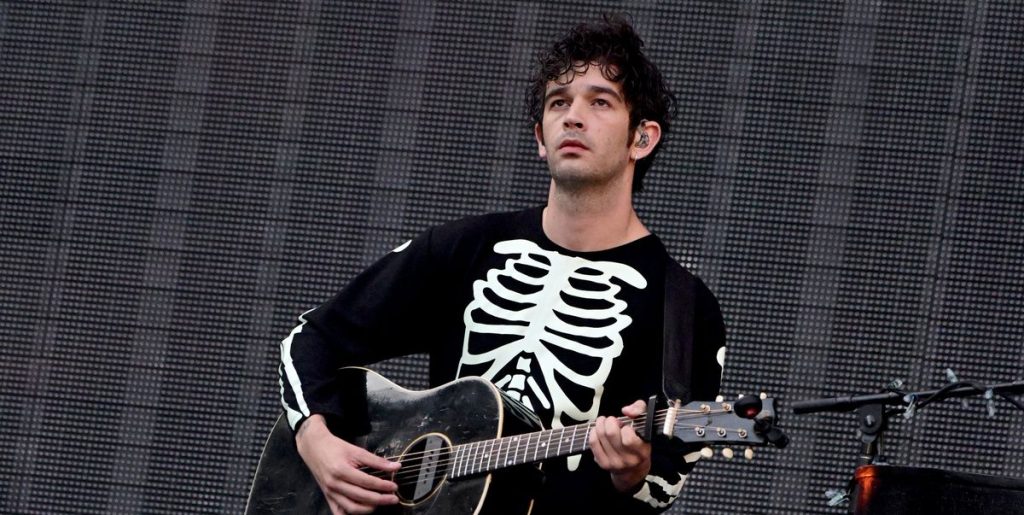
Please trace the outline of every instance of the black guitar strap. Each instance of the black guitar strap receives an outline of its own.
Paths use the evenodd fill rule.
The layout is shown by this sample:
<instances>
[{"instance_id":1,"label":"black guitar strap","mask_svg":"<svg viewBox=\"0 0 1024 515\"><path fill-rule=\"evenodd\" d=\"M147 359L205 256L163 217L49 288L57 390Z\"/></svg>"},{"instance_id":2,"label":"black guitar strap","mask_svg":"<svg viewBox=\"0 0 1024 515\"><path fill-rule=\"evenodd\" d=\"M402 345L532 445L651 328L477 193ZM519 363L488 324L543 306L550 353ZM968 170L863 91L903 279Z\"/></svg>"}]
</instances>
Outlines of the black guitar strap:
<instances>
[{"instance_id":1,"label":"black guitar strap","mask_svg":"<svg viewBox=\"0 0 1024 515\"><path fill-rule=\"evenodd\" d=\"M694 356L693 347L694 307L694 278L672 259L666 259L663 327L663 391L669 401L678 399L685 403L692 400L691 375Z\"/></svg>"}]
</instances>

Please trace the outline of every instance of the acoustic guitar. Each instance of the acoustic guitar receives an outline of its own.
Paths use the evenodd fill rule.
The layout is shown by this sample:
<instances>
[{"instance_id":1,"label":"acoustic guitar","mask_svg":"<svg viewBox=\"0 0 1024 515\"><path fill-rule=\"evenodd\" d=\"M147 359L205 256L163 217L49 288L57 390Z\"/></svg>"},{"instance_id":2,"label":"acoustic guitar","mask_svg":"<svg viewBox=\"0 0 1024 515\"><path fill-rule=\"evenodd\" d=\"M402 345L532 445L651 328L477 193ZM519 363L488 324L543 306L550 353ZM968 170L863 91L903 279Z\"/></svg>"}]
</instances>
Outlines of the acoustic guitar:
<instances>
[{"instance_id":1,"label":"acoustic guitar","mask_svg":"<svg viewBox=\"0 0 1024 515\"><path fill-rule=\"evenodd\" d=\"M400 504L382 508L377 512L423 515L529 513L532 500L523 494L522 482L535 480L539 463L546 459L581 453L588 450L589 423L544 430L535 414L483 378L463 378L426 391L408 391L366 368L348 367L338 370L338 386L344 393L345 427L330 427L337 436L387 458L403 463L395 472L370 471L397 483ZM620 418L649 439L655 432L687 442L713 444L732 443L762 445L776 438L766 437L779 430L774 427L774 400L754 398L738 407L726 402L693 402L655 410L652 402L647 414L636 419ZM246 514L331 514L324 496L297 451L293 432L282 414L269 436L254 478Z\"/></svg>"}]
</instances>

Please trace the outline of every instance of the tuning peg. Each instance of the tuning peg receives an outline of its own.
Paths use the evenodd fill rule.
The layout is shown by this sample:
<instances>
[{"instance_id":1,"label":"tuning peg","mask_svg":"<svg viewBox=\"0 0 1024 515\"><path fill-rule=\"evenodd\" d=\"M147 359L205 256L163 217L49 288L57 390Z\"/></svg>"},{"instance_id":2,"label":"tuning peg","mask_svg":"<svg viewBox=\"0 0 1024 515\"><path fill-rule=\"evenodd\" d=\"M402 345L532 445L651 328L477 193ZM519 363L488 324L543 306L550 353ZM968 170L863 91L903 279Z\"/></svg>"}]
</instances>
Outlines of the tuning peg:
<instances>
[{"instance_id":1,"label":"tuning peg","mask_svg":"<svg viewBox=\"0 0 1024 515\"><path fill-rule=\"evenodd\" d=\"M705 447L701 449L700 453L703 458L708 458L708 459L713 457L714 453L713 449L710 447Z\"/></svg>"},{"instance_id":2,"label":"tuning peg","mask_svg":"<svg viewBox=\"0 0 1024 515\"><path fill-rule=\"evenodd\" d=\"M765 392L761 392L759 396L759 397L761 400L765 400L769 397L768 396Z\"/></svg>"},{"instance_id":3,"label":"tuning peg","mask_svg":"<svg viewBox=\"0 0 1024 515\"><path fill-rule=\"evenodd\" d=\"M722 449L722 456L728 459L732 459L734 457L734 453L733 449L727 447Z\"/></svg>"},{"instance_id":4,"label":"tuning peg","mask_svg":"<svg viewBox=\"0 0 1024 515\"><path fill-rule=\"evenodd\" d=\"M754 451L752 448L748 447L744 450L744 457L748 460L752 460L754 457Z\"/></svg>"},{"instance_id":5,"label":"tuning peg","mask_svg":"<svg viewBox=\"0 0 1024 515\"><path fill-rule=\"evenodd\" d=\"M716 395L715 402L716 402L720 403L724 401L724 396L720 395L718 395L717 397Z\"/></svg>"},{"instance_id":6,"label":"tuning peg","mask_svg":"<svg viewBox=\"0 0 1024 515\"><path fill-rule=\"evenodd\" d=\"M738 398L734 406L736 414L743 418L752 419L759 414L763 406L762 400L761 398L753 396Z\"/></svg>"}]
</instances>

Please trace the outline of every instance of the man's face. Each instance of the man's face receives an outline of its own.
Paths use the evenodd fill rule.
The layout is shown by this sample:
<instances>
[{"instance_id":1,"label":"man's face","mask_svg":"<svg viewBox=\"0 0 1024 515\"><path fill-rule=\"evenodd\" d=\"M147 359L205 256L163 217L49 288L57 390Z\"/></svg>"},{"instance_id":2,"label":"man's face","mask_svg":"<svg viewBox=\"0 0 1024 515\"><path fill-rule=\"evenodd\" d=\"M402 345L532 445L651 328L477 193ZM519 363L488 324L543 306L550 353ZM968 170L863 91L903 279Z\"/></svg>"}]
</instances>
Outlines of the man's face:
<instances>
[{"instance_id":1,"label":"man's face","mask_svg":"<svg viewBox=\"0 0 1024 515\"><path fill-rule=\"evenodd\" d=\"M632 179L633 164L630 159L630 152L634 138L629 129L629 110L620 84L606 79L598 65L590 65L583 74L563 76L561 80L549 82L546 89L542 121L535 128L539 156L547 160L555 185L570 190L609 183L615 180L625 180L628 187ZM571 82L564 83L571 76Z\"/></svg>"}]
</instances>

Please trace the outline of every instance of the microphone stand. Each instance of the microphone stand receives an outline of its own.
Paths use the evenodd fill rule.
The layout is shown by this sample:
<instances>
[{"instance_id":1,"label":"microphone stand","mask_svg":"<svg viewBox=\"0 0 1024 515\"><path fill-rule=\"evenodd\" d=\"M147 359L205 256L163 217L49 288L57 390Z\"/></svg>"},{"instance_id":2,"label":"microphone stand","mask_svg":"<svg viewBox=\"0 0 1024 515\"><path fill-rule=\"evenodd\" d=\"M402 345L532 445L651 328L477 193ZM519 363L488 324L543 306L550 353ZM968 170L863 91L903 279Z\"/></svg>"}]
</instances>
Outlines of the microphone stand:
<instances>
[{"instance_id":1,"label":"microphone stand","mask_svg":"<svg viewBox=\"0 0 1024 515\"><path fill-rule=\"evenodd\" d=\"M863 444L862 452L858 460L858 466L872 464L879 458L883 433L887 426L888 413L885 407L891 405L904 405L909 418L915 410L935 401L983 394L990 398L989 392L1000 394L1020 408L1024 409L1021 404L1007 396L1024 393L1024 380L996 385L983 386L967 383L955 383L939 389L904 394L897 392L890 392L868 395L846 396L799 401L792 404L793 414L805 414L819 412L842 412L855 411L858 419L860 437Z\"/></svg>"}]
</instances>

